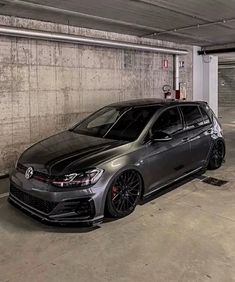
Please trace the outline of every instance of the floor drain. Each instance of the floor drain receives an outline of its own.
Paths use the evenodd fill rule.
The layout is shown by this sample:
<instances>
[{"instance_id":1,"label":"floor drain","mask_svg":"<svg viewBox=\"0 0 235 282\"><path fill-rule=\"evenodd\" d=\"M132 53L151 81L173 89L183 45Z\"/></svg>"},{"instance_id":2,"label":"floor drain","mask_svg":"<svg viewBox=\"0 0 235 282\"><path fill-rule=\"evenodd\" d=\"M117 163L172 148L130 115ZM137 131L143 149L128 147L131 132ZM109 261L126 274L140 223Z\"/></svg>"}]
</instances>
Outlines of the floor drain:
<instances>
[{"instance_id":1,"label":"floor drain","mask_svg":"<svg viewBox=\"0 0 235 282\"><path fill-rule=\"evenodd\" d=\"M229 182L227 181L211 177L207 177L206 179L202 180L202 182L216 186L221 186Z\"/></svg>"}]
</instances>

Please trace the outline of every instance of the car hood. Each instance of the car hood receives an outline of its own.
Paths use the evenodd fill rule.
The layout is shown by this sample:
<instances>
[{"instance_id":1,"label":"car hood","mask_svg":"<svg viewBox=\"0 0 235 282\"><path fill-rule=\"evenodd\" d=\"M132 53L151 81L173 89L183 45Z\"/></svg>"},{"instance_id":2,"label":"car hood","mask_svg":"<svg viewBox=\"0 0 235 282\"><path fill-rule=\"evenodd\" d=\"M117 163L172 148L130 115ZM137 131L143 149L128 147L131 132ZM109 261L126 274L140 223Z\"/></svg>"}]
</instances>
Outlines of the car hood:
<instances>
[{"instance_id":1,"label":"car hood","mask_svg":"<svg viewBox=\"0 0 235 282\"><path fill-rule=\"evenodd\" d=\"M33 145L23 153L19 159L19 164L26 166L32 166L37 171L52 175L59 175L85 169L85 168L92 167L116 156L127 150L128 145L128 141L120 141L101 138L78 134L71 131L64 131L39 142Z\"/></svg>"}]
</instances>

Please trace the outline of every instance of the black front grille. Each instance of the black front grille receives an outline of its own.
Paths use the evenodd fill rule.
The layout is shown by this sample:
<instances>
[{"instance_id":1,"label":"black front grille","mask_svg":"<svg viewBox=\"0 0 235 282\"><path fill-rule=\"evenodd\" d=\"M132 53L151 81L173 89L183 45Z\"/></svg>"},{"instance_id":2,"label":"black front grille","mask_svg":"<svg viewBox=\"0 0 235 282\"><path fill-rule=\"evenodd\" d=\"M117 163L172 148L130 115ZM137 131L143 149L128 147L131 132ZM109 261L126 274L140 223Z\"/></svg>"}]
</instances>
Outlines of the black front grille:
<instances>
[{"instance_id":1,"label":"black front grille","mask_svg":"<svg viewBox=\"0 0 235 282\"><path fill-rule=\"evenodd\" d=\"M45 173L34 170L33 178L46 182L50 181L50 179L54 179L54 176L51 176ZM18 162L17 166L17 170L22 173L25 174L26 171L28 167L25 166Z\"/></svg>"},{"instance_id":2,"label":"black front grille","mask_svg":"<svg viewBox=\"0 0 235 282\"><path fill-rule=\"evenodd\" d=\"M18 199L22 202L44 213L48 214L56 207L58 203L54 202L50 202L33 196L29 194L22 191L11 184L10 189L10 194L14 196L14 197Z\"/></svg>"}]
</instances>

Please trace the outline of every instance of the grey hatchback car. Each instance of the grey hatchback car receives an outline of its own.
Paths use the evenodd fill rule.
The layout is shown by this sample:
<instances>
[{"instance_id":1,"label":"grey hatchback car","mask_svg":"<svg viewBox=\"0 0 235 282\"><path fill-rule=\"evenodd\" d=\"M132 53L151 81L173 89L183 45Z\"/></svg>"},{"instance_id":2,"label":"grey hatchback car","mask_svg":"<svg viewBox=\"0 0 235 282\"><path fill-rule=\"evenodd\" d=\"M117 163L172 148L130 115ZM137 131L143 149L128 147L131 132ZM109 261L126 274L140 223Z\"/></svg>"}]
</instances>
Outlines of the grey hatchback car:
<instances>
[{"instance_id":1,"label":"grey hatchback car","mask_svg":"<svg viewBox=\"0 0 235 282\"><path fill-rule=\"evenodd\" d=\"M20 157L10 177L10 190L9 201L16 206L46 222L64 224L78 222L92 225L101 222L106 211L111 217L120 218L131 213L141 199L147 197L156 191L196 172L219 168L224 160L225 152L225 145L221 125L206 102L169 101L154 99L136 100L117 103L104 107L70 129L50 137L35 144L25 151Z\"/></svg>"}]
</instances>

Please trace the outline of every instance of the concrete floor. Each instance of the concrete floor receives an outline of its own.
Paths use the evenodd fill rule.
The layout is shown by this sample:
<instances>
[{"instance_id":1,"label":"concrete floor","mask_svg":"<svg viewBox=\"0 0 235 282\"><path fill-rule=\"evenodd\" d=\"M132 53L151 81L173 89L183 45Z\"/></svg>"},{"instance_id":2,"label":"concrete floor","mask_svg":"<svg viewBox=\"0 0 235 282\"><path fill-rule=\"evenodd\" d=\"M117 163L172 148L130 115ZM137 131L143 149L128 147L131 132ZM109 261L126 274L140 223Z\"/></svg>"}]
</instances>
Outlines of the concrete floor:
<instances>
[{"instance_id":1,"label":"concrete floor","mask_svg":"<svg viewBox=\"0 0 235 282\"><path fill-rule=\"evenodd\" d=\"M235 120L235 109L221 109L220 113L224 127L227 144L227 159L223 167L216 171L209 171L205 174L230 181L222 187L218 187L203 183L199 179L195 179L183 185L176 189L137 207L136 211L127 218L102 224L100 228L91 231L80 228L63 228L46 226L25 215L8 204L5 197L0 200L0 282L43 281L136 281L186 281L216 281L220 282L235 281ZM3 180L0 185L2 192L7 186L7 180Z\"/></svg>"}]
</instances>

